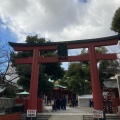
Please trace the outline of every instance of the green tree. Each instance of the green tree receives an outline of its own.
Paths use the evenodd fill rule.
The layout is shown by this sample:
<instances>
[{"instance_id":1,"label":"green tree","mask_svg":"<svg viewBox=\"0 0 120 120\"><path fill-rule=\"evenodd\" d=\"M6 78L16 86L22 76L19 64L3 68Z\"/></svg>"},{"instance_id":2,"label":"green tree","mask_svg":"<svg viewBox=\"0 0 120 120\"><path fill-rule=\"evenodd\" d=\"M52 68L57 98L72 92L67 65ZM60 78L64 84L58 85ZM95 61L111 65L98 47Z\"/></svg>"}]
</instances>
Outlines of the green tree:
<instances>
[{"instance_id":1,"label":"green tree","mask_svg":"<svg viewBox=\"0 0 120 120\"><path fill-rule=\"evenodd\" d=\"M53 88L53 83L51 83L47 80L50 78L57 80L58 79L63 77L64 73L64 69L60 67L61 63L48 63L46 64L40 64L39 67L39 77L38 94L44 93L43 92L47 94L51 92ZM27 64L23 65L24 64L20 65L15 65L14 61L15 61L16 58L26 58L31 56L34 54L30 51L26 52L25 51L23 52L13 53L11 54L12 58L13 66L17 67L16 68L17 73L19 76L18 84L22 86L25 90L29 90L31 74L31 65ZM46 41L45 38L38 38L37 34L36 36L27 36L26 41L26 43L33 43L31 44L38 43L46 43L51 41ZM56 52L54 51L42 51L39 53L43 56L52 56L56 55Z\"/></svg>"},{"instance_id":2,"label":"green tree","mask_svg":"<svg viewBox=\"0 0 120 120\"><path fill-rule=\"evenodd\" d=\"M108 51L106 47L100 46L102 47L96 47L95 51L96 49L96 53L99 53L106 54Z\"/></svg>"},{"instance_id":3,"label":"green tree","mask_svg":"<svg viewBox=\"0 0 120 120\"><path fill-rule=\"evenodd\" d=\"M115 12L115 13L112 20L111 26L111 30L112 30L118 33L119 35L120 33L120 6Z\"/></svg>"},{"instance_id":4,"label":"green tree","mask_svg":"<svg viewBox=\"0 0 120 120\"><path fill-rule=\"evenodd\" d=\"M83 63L79 62L74 62L76 63L71 63L68 68L68 70L66 74L66 76L69 76L67 80L68 88L69 89L73 91L74 92L75 92L80 95L83 94L84 94L90 93L91 85L87 83L89 82L90 84L90 71L89 66L88 64L84 64L84 65L83 67Z\"/></svg>"}]
</instances>

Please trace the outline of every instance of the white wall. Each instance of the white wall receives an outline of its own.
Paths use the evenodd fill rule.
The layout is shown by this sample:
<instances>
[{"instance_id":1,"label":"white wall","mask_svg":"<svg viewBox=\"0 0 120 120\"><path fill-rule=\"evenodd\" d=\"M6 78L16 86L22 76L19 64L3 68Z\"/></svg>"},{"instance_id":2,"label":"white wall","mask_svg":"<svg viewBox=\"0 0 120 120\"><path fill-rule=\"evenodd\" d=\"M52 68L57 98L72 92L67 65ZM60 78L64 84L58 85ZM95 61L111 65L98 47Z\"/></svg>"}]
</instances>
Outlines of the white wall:
<instances>
[{"instance_id":1,"label":"white wall","mask_svg":"<svg viewBox=\"0 0 120 120\"><path fill-rule=\"evenodd\" d=\"M89 99L79 99L78 102L78 106L83 107L89 107Z\"/></svg>"}]
</instances>

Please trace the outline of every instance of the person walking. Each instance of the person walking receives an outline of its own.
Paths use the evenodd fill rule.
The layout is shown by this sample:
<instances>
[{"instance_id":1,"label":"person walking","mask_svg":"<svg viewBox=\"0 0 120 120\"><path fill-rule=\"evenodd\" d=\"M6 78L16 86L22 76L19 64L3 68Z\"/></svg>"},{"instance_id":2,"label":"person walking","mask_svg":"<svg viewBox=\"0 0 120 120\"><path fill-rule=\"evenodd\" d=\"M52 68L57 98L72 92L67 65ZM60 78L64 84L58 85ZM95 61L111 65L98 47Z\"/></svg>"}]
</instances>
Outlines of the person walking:
<instances>
[{"instance_id":1,"label":"person walking","mask_svg":"<svg viewBox=\"0 0 120 120\"><path fill-rule=\"evenodd\" d=\"M60 110L60 99L58 97L56 100L56 106L57 110Z\"/></svg>"},{"instance_id":2,"label":"person walking","mask_svg":"<svg viewBox=\"0 0 120 120\"><path fill-rule=\"evenodd\" d=\"M57 101L56 103L57 99L55 97L54 102L54 110L57 111L57 103L56 105Z\"/></svg>"},{"instance_id":3,"label":"person walking","mask_svg":"<svg viewBox=\"0 0 120 120\"><path fill-rule=\"evenodd\" d=\"M54 100L51 101L52 109L52 113L54 110Z\"/></svg>"},{"instance_id":4,"label":"person walking","mask_svg":"<svg viewBox=\"0 0 120 120\"><path fill-rule=\"evenodd\" d=\"M62 100L63 108L63 110L66 110L66 100L65 96Z\"/></svg>"},{"instance_id":5,"label":"person walking","mask_svg":"<svg viewBox=\"0 0 120 120\"><path fill-rule=\"evenodd\" d=\"M73 99L72 101L72 107L76 106L75 105L75 101Z\"/></svg>"}]
</instances>

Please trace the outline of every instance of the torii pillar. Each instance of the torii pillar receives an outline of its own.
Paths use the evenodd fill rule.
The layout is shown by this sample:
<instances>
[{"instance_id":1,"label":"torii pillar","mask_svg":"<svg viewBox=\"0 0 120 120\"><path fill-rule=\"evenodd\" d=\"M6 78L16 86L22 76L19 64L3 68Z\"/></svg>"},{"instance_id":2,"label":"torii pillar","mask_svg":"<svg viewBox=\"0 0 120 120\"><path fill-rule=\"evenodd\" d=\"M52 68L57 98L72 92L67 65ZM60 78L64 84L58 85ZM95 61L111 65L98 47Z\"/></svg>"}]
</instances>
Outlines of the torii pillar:
<instances>
[{"instance_id":1,"label":"torii pillar","mask_svg":"<svg viewBox=\"0 0 120 120\"><path fill-rule=\"evenodd\" d=\"M93 95L94 105L94 109L99 110L103 110L102 100L101 91L100 84L99 75L98 71L96 57L95 48L92 44L90 47L89 45L89 49L90 63L90 69L91 75L92 89Z\"/></svg>"},{"instance_id":2,"label":"torii pillar","mask_svg":"<svg viewBox=\"0 0 120 120\"><path fill-rule=\"evenodd\" d=\"M39 49L34 49L33 52L32 66L31 77L30 89L30 93L29 98L30 98L28 102L28 105L27 114L30 114L31 115L31 113L32 111L34 116L29 116L30 115L27 116L26 120L36 120L37 118L37 100L38 96L37 98L38 94L38 83L39 69L39 61L38 63L39 55Z\"/></svg>"}]
</instances>

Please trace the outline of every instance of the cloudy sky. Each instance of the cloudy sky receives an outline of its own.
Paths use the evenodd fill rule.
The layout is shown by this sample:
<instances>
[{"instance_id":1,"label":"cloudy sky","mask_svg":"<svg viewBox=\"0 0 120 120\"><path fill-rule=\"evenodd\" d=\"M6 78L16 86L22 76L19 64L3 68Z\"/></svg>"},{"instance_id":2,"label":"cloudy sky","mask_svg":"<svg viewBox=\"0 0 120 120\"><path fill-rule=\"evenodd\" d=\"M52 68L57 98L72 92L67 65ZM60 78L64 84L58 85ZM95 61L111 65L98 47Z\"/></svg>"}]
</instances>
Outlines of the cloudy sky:
<instances>
[{"instance_id":1,"label":"cloudy sky","mask_svg":"<svg viewBox=\"0 0 120 120\"><path fill-rule=\"evenodd\" d=\"M120 7L120 0L0 0L0 40L4 40L16 42L24 42L26 38L27 35L34 35L38 34L39 37L44 37L51 40L52 41L59 41L76 40L93 38L104 37L109 36L117 34L116 33L110 30L110 29L112 18L117 8Z\"/></svg>"}]
</instances>

